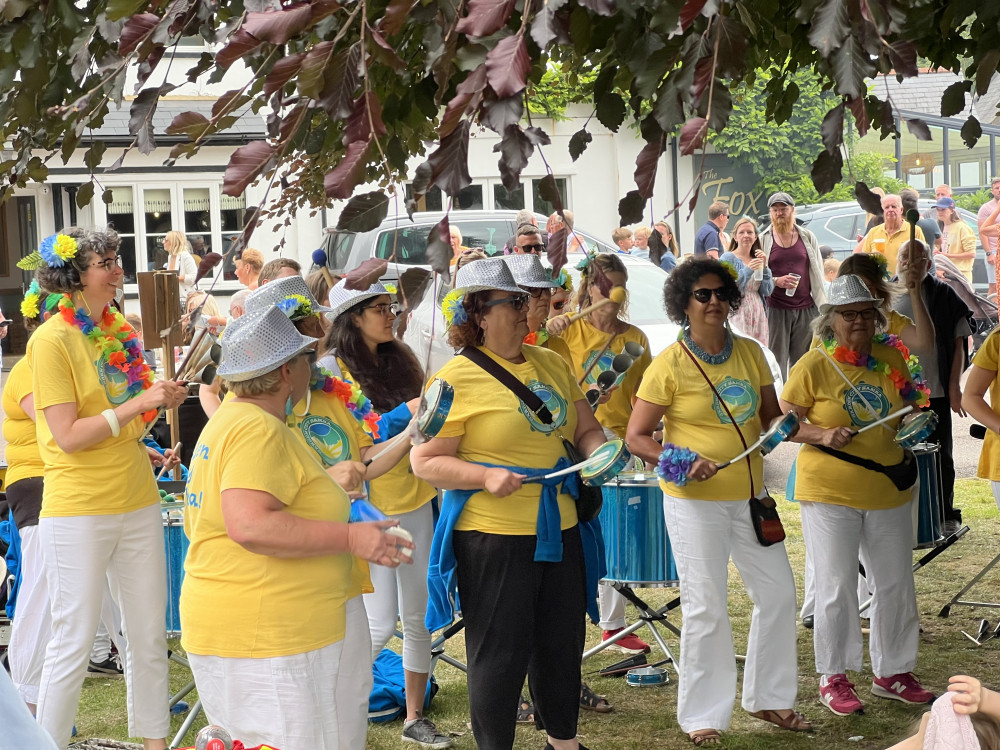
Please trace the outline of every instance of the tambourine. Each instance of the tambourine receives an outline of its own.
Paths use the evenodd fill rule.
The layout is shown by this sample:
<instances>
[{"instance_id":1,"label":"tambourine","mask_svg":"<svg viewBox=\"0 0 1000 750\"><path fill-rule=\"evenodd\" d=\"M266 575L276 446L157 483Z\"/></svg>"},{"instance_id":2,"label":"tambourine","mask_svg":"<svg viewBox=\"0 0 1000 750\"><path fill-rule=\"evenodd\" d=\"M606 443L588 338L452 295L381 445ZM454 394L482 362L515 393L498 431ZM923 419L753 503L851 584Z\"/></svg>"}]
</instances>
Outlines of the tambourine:
<instances>
[{"instance_id":1,"label":"tambourine","mask_svg":"<svg viewBox=\"0 0 1000 750\"><path fill-rule=\"evenodd\" d=\"M419 433L424 437L429 439L437 435L445 423L454 400L454 389L449 383L437 377L432 382L427 390L418 415L417 426Z\"/></svg>"},{"instance_id":2,"label":"tambourine","mask_svg":"<svg viewBox=\"0 0 1000 750\"><path fill-rule=\"evenodd\" d=\"M590 486L600 486L614 479L626 466L631 456L623 440L617 438L608 441L597 448L587 459L587 465L580 470L581 479Z\"/></svg>"},{"instance_id":3,"label":"tambourine","mask_svg":"<svg viewBox=\"0 0 1000 750\"><path fill-rule=\"evenodd\" d=\"M631 669L626 674L626 681L629 686L636 687L656 687L666 685L669 681L666 669L660 667L650 666Z\"/></svg>"},{"instance_id":4,"label":"tambourine","mask_svg":"<svg viewBox=\"0 0 1000 750\"><path fill-rule=\"evenodd\" d=\"M936 429L938 422L937 413L927 411L918 414L899 429L893 441L903 449L911 449L918 444L925 441Z\"/></svg>"},{"instance_id":5,"label":"tambourine","mask_svg":"<svg viewBox=\"0 0 1000 750\"><path fill-rule=\"evenodd\" d=\"M798 415L791 411L786 414L763 435L760 441L760 452L762 456L766 456L779 445L783 442L788 440L796 434L799 430L800 422Z\"/></svg>"}]
</instances>

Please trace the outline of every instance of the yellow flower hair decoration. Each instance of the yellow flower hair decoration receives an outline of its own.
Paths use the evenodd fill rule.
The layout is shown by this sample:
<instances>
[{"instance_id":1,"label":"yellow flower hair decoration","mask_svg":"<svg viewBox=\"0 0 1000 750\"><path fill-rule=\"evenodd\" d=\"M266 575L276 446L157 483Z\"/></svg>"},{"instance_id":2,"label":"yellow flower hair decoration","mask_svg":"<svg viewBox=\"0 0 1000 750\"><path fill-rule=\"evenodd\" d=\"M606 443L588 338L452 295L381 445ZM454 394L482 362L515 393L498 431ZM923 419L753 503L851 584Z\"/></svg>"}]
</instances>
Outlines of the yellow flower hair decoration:
<instances>
[{"instance_id":1,"label":"yellow flower hair decoration","mask_svg":"<svg viewBox=\"0 0 1000 750\"><path fill-rule=\"evenodd\" d=\"M68 235L62 234L56 234L45 238L38 249L42 259L50 267L61 267L65 265L65 261L77 256L78 246L76 239Z\"/></svg>"},{"instance_id":2,"label":"yellow flower hair decoration","mask_svg":"<svg viewBox=\"0 0 1000 750\"><path fill-rule=\"evenodd\" d=\"M21 313L26 318L37 318L40 314L40 301L41 291L37 280L32 280L31 284L20 306Z\"/></svg>"},{"instance_id":3,"label":"yellow flower hair decoration","mask_svg":"<svg viewBox=\"0 0 1000 750\"><path fill-rule=\"evenodd\" d=\"M720 264L726 269L729 274L734 280L738 280L738 273L735 267L730 263L726 261L722 261Z\"/></svg>"}]
</instances>

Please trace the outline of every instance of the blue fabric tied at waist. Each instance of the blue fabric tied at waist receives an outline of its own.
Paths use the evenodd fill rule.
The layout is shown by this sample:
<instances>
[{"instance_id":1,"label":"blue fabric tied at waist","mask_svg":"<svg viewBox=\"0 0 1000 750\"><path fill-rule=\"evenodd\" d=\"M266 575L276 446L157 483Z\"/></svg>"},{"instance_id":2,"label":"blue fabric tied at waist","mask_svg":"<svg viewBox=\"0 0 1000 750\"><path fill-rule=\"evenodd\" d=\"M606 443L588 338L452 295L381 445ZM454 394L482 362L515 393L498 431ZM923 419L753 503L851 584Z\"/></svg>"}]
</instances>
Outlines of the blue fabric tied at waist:
<instances>
[{"instance_id":1,"label":"blue fabric tied at waist","mask_svg":"<svg viewBox=\"0 0 1000 750\"><path fill-rule=\"evenodd\" d=\"M453 532L469 498L482 490L445 490L439 519L436 525L431 546L428 573L428 590L429 596L425 625L432 633L451 624L458 606L456 566L453 544ZM560 489L575 498L579 495L580 481L577 472L550 479L539 478L570 466L569 460L563 456L551 469L538 469L483 463L479 464L491 468L502 468L534 480L542 486L536 528L537 539L534 560L538 562L560 562L563 552L561 522L558 500ZM579 524L586 570L587 613L596 624L600 619L597 603L597 583L606 573L606 561L603 537L599 519Z\"/></svg>"}]
</instances>

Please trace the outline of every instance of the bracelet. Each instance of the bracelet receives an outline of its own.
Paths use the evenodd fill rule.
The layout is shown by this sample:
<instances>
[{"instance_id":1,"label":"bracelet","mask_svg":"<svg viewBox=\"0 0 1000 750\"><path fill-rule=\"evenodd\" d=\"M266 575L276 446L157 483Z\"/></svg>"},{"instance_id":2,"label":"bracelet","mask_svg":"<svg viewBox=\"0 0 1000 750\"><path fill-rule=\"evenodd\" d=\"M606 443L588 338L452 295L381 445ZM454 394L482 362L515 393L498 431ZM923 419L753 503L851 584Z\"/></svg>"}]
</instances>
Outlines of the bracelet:
<instances>
[{"instance_id":1,"label":"bracelet","mask_svg":"<svg viewBox=\"0 0 1000 750\"><path fill-rule=\"evenodd\" d=\"M116 438L120 435L120 425L117 416L114 411L115 410L109 408L103 411L101 414L107 422L111 430L112 436Z\"/></svg>"}]
</instances>

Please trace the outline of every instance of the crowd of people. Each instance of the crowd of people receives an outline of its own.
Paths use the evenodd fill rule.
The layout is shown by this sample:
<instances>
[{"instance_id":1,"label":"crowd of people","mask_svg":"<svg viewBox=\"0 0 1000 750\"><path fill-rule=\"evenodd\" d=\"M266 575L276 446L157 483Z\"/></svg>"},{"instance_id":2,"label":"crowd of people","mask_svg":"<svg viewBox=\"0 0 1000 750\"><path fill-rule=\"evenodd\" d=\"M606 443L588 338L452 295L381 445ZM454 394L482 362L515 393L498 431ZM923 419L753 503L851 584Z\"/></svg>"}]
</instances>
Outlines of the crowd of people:
<instances>
[{"instance_id":1,"label":"crowd of people","mask_svg":"<svg viewBox=\"0 0 1000 750\"><path fill-rule=\"evenodd\" d=\"M742 216L727 235L729 206L715 202L686 257L667 222L614 232L615 253L586 252L569 211L552 215L543 231L529 214L496 258L464 247L453 233L453 286L440 303L455 356L434 374L396 336L402 296L381 281L360 290L282 258L265 263L258 250L244 249L234 263L243 290L223 315L210 292L195 288L184 235L166 237L169 265L187 284L184 322L196 336L219 336L222 354L216 378L198 387L207 422L193 450L183 501L187 549L180 600L181 637L207 717L250 746L305 750L364 747L374 662L400 626L405 703L402 742L445 749L455 741L425 715L434 631L464 623L471 728L478 748L511 748L518 720L533 721L552 750L576 750L580 710L611 711L581 678L588 616L609 646L635 655L650 647L627 629L625 599L606 584L600 520L590 513L574 460L626 443L634 457L654 467L671 453L691 455L681 475L661 472L663 518L677 569L683 615L676 722L695 746L719 745L732 722L738 675L727 604L731 560L753 604L743 675L742 708L751 716L787 731L814 731L799 705L795 580L783 540L762 533L758 507L771 507L759 452L722 469L715 460L738 454L773 424L797 415L799 452L794 483L807 555L807 607L821 704L840 717L865 707L850 675L863 669L857 562L870 592L872 696L923 706L936 696L916 679L919 632L911 553L916 469L893 436L912 418L895 415L904 405L936 414L948 533L963 520L955 502L950 413L969 413L989 428L980 468L1000 502L999 332L992 334L974 357L965 394L959 380L969 364L970 313L960 298L931 271L937 252L961 261L967 240L939 198L943 248L901 219L909 196L883 195L881 217L845 262L830 264L813 233L796 223L794 198L780 191L768 198L769 227ZM188 396L187 383L157 379L143 357L141 336L114 305L122 270L115 231L73 228L42 241L34 283L21 309L34 331L4 390L8 501L21 537L22 582L11 645L11 676L21 699L60 749L70 741L82 684L102 625L118 647L128 695L129 732L149 750L162 750L168 730L165 556L155 470L177 466L180 456L142 442L153 422ZM970 677L957 677L908 744L953 725L996 741L1000 698ZM669 271L662 304L678 338L658 354L628 317L630 272L626 252ZM547 235L563 229L585 254L577 281L542 264ZM434 430L427 429L425 390L437 378L451 386ZM983 238L995 240L1000 206L981 212ZM784 383L779 399L762 346L776 354ZM630 367L614 364L627 351Z\"/></svg>"}]
</instances>

